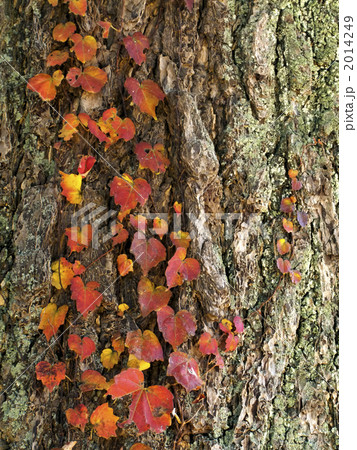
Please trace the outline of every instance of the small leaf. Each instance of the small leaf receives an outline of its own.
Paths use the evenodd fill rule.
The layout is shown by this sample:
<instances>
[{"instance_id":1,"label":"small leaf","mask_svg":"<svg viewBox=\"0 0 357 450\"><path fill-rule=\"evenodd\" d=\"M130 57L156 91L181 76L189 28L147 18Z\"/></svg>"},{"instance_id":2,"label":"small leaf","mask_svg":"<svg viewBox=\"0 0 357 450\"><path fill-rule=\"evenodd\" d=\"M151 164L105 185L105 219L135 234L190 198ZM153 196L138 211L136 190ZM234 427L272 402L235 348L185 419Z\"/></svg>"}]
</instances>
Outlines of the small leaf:
<instances>
[{"instance_id":1,"label":"small leaf","mask_svg":"<svg viewBox=\"0 0 357 450\"><path fill-rule=\"evenodd\" d=\"M189 233L180 230L177 232L173 232L170 234L170 238L172 242L176 247L177 248L181 247L186 249L189 247L191 240Z\"/></svg>"},{"instance_id":2,"label":"small leaf","mask_svg":"<svg viewBox=\"0 0 357 450\"><path fill-rule=\"evenodd\" d=\"M117 264L119 273L122 277L126 275L130 272L133 272L133 262L130 258L129 260L126 254L122 254L118 256L117 260Z\"/></svg>"},{"instance_id":3,"label":"small leaf","mask_svg":"<svg viewBox=\"0 0 357 450\"><path fill-rule=\"evenodd\" d=\"M57 50L52 52L48 55L46 62L46 66L49 67L58 65L62 65L65 61L66 62L69 57L69 55L67 51L61 50Z\"/></svg>"},{"instance_id":4,"label":"small leaf","mask_svg":"<svg viewBox=\"0 0 357 450\"><path fill-rule=\"evenodd\" d=\"M158 104L160 100L164 100L165 95L157 84L151 80L145 80L140 84L135 78L129 78L125 80L124 86L132 97L134 103L139 106L141 112L146 113L153 117L156 121L157 120L155 108Z\"/></svg>"},{"instance_id":5,"label":"small leaf","mask_svg":"<svg viewBox=\"0 0 357 450\"><path fill-rule=\"evenodd\" d=\"M239 342L239 337L234 335L232 332L229 332L225 342L225 352L230 352L235 350Z\"/></svg>"},{"instance_id":6,"label":"small leaf","mask_svg":"<svg viewBox=\"0 0 357 450\"><path fill-rule=\"evenodd\" d=\"M182 211L182 204L177 202L176 200L173 206L175 211L177 215L181 215Z\"/></svg>"},{"instance_id":7,"label":"small leaf","mask_svg":"<svg viewBox=\"0 0 357 450\"><path fill-rule=\"evenodd\" d=\"M83 39L81 35L76 33L71 36L70 39L74 44L70 51L74 51L77 59L83 63L85 63L93 59L96 54L97 50L97 42L94 37L87 35Z\"/></svg>"},{"instance_id":8,"label":"small leaf","mask_svg":"<svg viewBox=\"0 0 357 450\"><path fill-rule=\"evenodd\" d=\"M76 115L71 113L70 114L66 114L63 118L63 126L59 134L59 137L63 138L65 142L71 139L72 139L73 135L79 132L77 128L80 122Z\"/></svg>"},{"instance_id":9,"label":"small leaf","mask_svg":"<svg viewBox=\"0 0 357 450\"><path fill-rule=\"evenodd\" d=\"M93 157L88 155L87 156L83 156L81 159L77 170L78 172L82 177L82 178L86 178L96 161L97 160Z\"/></svg>"},{"instance_id":10,"label":"small leaf","mask_svg":"<svg viewBox=\"0 0 357 450\"><path fill-rule=\"evenodd\" d=\"M41 380L42 384L48 388L51 393L55 386L59 385L61 381L65 379L65 375L66 367L63 362L59 362L53 365L46 361L40 361L36 366L36 376L38 380Z\"/></svg>"},{"instance_id":11,"label":"small leaf","mask_svg":"<svg viewBox=\"0 0 357 450\"><path fill-rule=\"evenodd\" d=\"M149 42L148 38L139 32L135 32L132 36L128 36L123 39L124 44L131 58L133 58L136 63L140 65L146 60L146 56L143 51L145 49L149 49Z\"/></svg>"},{"instance_id":12,"label":"small leaf","mask_svg":"<svg viewBox=\"0 0 357 450\"><path fill-rule=\"evenodd\" d=\"M69 11L74 14L76 15L85 16L87 8L87 0L64 0L65 3L69 3Z\"/></svg>"},{"instance_id":13,"label":"small leaf","mask_svg":"<svg viewBox=\"0 0 357 450\"><path fill-rule=\"evenodd\" d=\"M110 143L110 140L106 134L99 128L98 123L93 120L89 118L87 123L89 131L96 137L98 138L98 139L101 143L104 142Z\"/></svg>"},{"instance_id":14,"label":"small leaf","mask_svg":"<svg viewBox=\"0 0 357 450\"><path fill-rule=\"evenodd\" d=\"M190 258L185 259L186 255L186 249L179 247L176 251L173 257L169 261L165 274L167 280L167 284L169 288L182 285L184 280L189 281L196 279L199 275L200 271L200 267L199 263L196 259Z\"/></svg>"},{"instance_id":15,"label":"small leaf","mask_svg":"<svg viewBox=\"0 0 357 450\"><path fill-rule=\"evenodd\" d=\"M154 174L164 173L171 162L165 157L164 152L164 146L161 144L157 144L152 147L148 142L142 142L137 144L134 151L139 161L139 168L146 168L151 170Z\"/></svg>"},{"instance_id":16,"label":"small leaf","mask_svg":"<svg viewBox=\"0 0 357 450\"><path fill-rule=\"evenodd\" d=\"M113 336L111 343L113 348L118 354L120 357L120 354L124 352L125 348L125 344L123 339L119 336L121 335L116 335L118 336Z\"/></svg>"},{"instance_id":17,"label":"small leaf","mask_svg":"<svg viewBox=\"0 0 357 450\"><path fill-rule=\"evenodd\" d=\"M101 357L102 366L109 370L113 368L119 361L119 356L117 352L109 348L102 350Z\"/></svg>"},{"instance_id":18,"label":"small leaf","mask_svg":"<svg viewBox=\"0 0 357 450\"><path fill-rule=\"evenodd\" d=\"M48 0L49 4L54 7L58 5L58 0Z\"/></svg>"},{"instance_id":19,"label":"small leaf","mask_svg":"<svg viewBox=\"0 0 357 450\"><path fill-rule=\"evenodd\" d=\"M158 240L154 238L151 238L147 241L145 237L141 232L135 232L133 240L129 251L135 255L135 260L141 267L144 275L146 276L150 270L158 265L162 261L166 260L166 250L162 243Z\"/></svg>"},{"instance_id":20,"label":"small leaf","mask_svg":"<svg viewBox=\"0 0 357 450\"><path fill-rule=\"evenodd\" d=\"M197 363L194 358L191 358L186 354L182 352L174 352L170 354L169 363L167 371L167 375L175 377L176 381L182 385L189 392L198 389L203 383L199 375L199 368Z\"/></svg>"},{"instance_id":21,"label":"small leaf","mask_svg":"<svg viewBox=\"0 0 357 450\"><path fill-rule=\"evenodd\" d=\"M115 176L110 186L110 195L114 196L114 200L115 204L121 206L121 211L129 211L135 208L139 202L143 206L151 193L151 188L145 179L138 178L134 180L128 174L124 174L121 178Z\"/></svg>"},{"instance_id":22,"label":"small leaf","mask_svg":"<svg viewBox=\"0 0 357 450\"><path fill-rule=\"evenodd\" d=\"M91 424L93 425L96 432L98 436L107 439L111 437L116 437L117 424L116 424L119 418L113 414L113 409L109 407L109 403L104 403L96 408L91 415L90 420Z\"/></svg>"},{"instance_id":23,"label":"small leaf","mask_svg":"<svg viewBox=\"0 0 357 450\"><path fill-rule=\"evenodd\" d=\"M163 237L168 231L168 224L165 220L158 217L156 217L153 222L153 230L159 237L161 241Z\"/></svg>"},{"instance_id":24,"label":"small leaf","mask_svg":"<svg viewBox=\"0 0 357 450\"><path fill-rule=\"evenodd\" d=\"M157 312L157 318L159 330L162 332L164 339L172 345L175 350L180 345L187 340L188 336L193 336L196 331L196 323L194 318L191 313L185 310L180 310L175 314L174 310L169 306L165 306Z\"/></svg>"},{"instance_id":25,"label":"small leaf","mask_svg":"<svg viewBox=\"0 0 357 450\"><path fill-rule=\"evenodd\" d=\"M301 227L305 227L307 225L309 217L307 213L306 212L298 211L297 214L297 219Z\"/></svg>"},{"instance_id":26,"label":"small leaf","mask_svg":"<svg viewBox=\"0 0 357 450\"><path fill-rule=\"evenodd\" d=\"M81 175L73 174L67 174L60 171L61 177L62 175L62 180L60 184L62 189L61 194L66 197L67 201L68 201L72 204L80 204L82 201L81 187L82 183L82 179Z\"/></svg>"},{"instance_id":27,"label":"small leaf","mask_svg":"<svg viewBox=\"0 0 357 450\"><path fill-rule=\"evenodd\" d=\"M300 272L297 270L289 270L289 272L291 279L292 283L297 284L301 281L302 277Z\"/></svg>"},{"instance_id":28,"label":"small leaf","mask_svg":"<svg viewBox=\"0 0 357 450\"><path fill-rule=\"evenodd\" d=\"M134 354L129 354L128 362L127 365L129 368L133 368L137 369L141 371L148 370L146 369L150 368L150 363L147 362L143 360L137 359Z\"/></svg>"},{"instance_id":29,"label":"small leaf","mask_svg":"<svg viewBox=\"0 0 357 450\"><path fill-rule=\"evenodd\" d=\"M65 234L68 239L67 244L70 249L71 253L74 252L79 252L88 247L92 239L92 227L90 224L86 224L80 230L80 227L73 227L65 229Z\"/></svg>"},{"instance_id":30,"label":"small leaf","mask_svg":"<svg viewBox=\"0 0 357 450\"><path fill-rule=\"evenodd\" d=\"M135 330L127 333L125 344L129 349L129 353L134 355L137 359L146 361L147 362L151 362L155 360L159 360L163 361L163 353L162 348L155 334L149 330L145 330L142 334L141 330Z\"/></svg>"},{"instance_id":31,"label":"small leaf","mask_svg":"<svg viewBox=\"0 0 357 450\"><path fill-rule=\"evenodd\" d=\"M66 417L69 424L80 429L83 433L85 429L85 426L88 422L89 415L86 406L83 404L78 404L74 409L70 408L65 411Z\"/></svg>"},{"instance_id":32,"label":"small leaf","mask_svg":"<svg viewBox=\"0 0 357 450\"><path fill-rule=\"evenodd\" d=\"M281 273L284 274L288 273L290 269L290 261L288 260L283 260L282 258L278 258L277 262L277 266Z\"/></svg>"},{"instance_id":33,"label":"small leaf","mask_svg":"<svg viewBox=\"0 0 357 450\"><path fill-rule=\"evenodd\" d=\"M152 450L152 448L148 446L141 443L137 443L135 444L129 448L131 449L129 450Z\"/></svg>"},{"instance_id":34,"label":"small leaf","mask_svg":"<svg viewBox=\"0 0 357 450\"><path fill-rule=\"evenodd\" d=\"M101 304L102 298L102 294L94 289L99 288L99 283L92 281L85 286L81 278L79 277L74 277L71 284L71 298L76 301L76 306L78 311L86 318L89 312L94 310L94 309Z\"/></svg>"},{"instance_id":35,"label":"small leaf","mask_svg":"<svg viewBox=\"0 0 357 450\"><path fill-rule=\"evenodd\" d=\"M289 233L292 233L293 231L293 223L285 218L283 218L283 221L282 221L284 229Z\"/></svg>"},{"instance_id":36,"label":"small leaf","mask_svg":"<svg viewBox=\"0 0 357 450\"><path fill-rule=\"evenodd\" d=\"M83 337L83 340L79 336L75 334L71 334L68 338L68 345L69 349L75 352L80 357L81 363L83 361L94 353L96 349L95 343L88 337Z\"/></svg>"},{"instance_id":37,"label":"small leaf","mask_svg":"<svg viewBox=\"0 0 357 450\"><path fill-rule=\"evenodd\" d=\"M104 38L108 38L109 36L109 31L112 26L111 22L107 21L99 21L98 24L103 28L102 37Z\"/></svg>"},{"instance_id":38,"label":"small leaf","mask_svg":"<svg viewBox=\"0 0 357 450\"><path fill-rule=\"evenodd\" d=\"M297 191L301 189L302 187L302 182L298 180L296 178L292 180L292 189L293 191Z\"/></svg>"},{"instance_id":39,"label":"small leaf","mask_svg":"<svg viewBox=\"0 0 357 450\"><path fill-rule=\"evenodd\" d=\"M66 260L65 258L61 257L60 260L54 261L51 266L53 272L51 281L53 286L57 289L66 289L70 285L72 280L75 275L79 275L85 271L85 267L81 265L79 261L77 261L73 264Z\"/></svg>"},{"instance_id":40,"label":"small leaf","mask_svg":"<svg viewBox=\"0 0 357 450\"><path fill-rule=\"evenodd\" d=\"M49 101L53 100L56 96L56 87L59 86L63 78L63 74L61 70L58 70L54 72L53 76L43 73L36 75L29 80L27 84L28 89L35 92L39 94L42 100Z\"/></svg>"},{"instance_id":41,"label":"small leaf","mask_svg":"<svg viewBox=\"0 0 357 450\"><path fill-rule=\"evenodd\" d=\"M155 287L153 283L147 278L143 276L138 284L138 290L140 307L142 316L145 317L152 311L157 311L161 308L167 305L171 297L172 293L170 290L162 286Z\"/></svg>"},{"instance_id":42,"label":"small leaf","mask_svg":"<svg viewBox=\"0 0 357 450\"><path fill-rule=\"evenodd\" d=\"M222 358L218 350L218 344L217 340L210 335L210 333L206 332L201 335L201 336L199 340L199 350L200 350L202 354L207 355L212 354L216 356L216 363L220 368L224 368L224 363Z\"/></svg>"},{"instance_id":43,"label":"small leaf","mask_svg":"<svg viewBox=\"0 0 357 450\"><path fill-rule=\"evenodd\" d=\"M40 323L38 328L43 331L46 337L47 341L49 341L51 337L56 334L60 326L64 324L66 315L68 311L68 305L63 305L57 309L57 305L54 303L49 303L46 307L42 309Z\"/></svg>"},{"instance_id":44,"label":"small leaf","mask_svg":"<svg viewBox=\"0 0 357 450\"><path fill-rule=\"evenodd\" d=\"M104 376L103 376L98 372L94 370L87 370L81 374L81 382L83 383L80 387L80 388L82 392L86 392L94 390L102 390L107 389L111 386L110 382L107 382Z\"/></svg>"},{"instance_id":45,"label":"small leaf","mask_svg":"<svg viewBox=\"0 0 357 450\"><path fill-rule=\"evenodd\" d=\"M244 326L243 321L240 316L235 316L233 320L234 326L235 324L236 332L237 333L243 333L244 331Z\"/></svg>"},{"instance_id":46,"label":"small leaf","mask_svg":"<svg viewBox=\"0 0 357 450\"><path fill-rule=\"evenodd\" d=\"M283 255L289 253L291 249L291 245L284 239L279 239L277 242L277 249L280 255Z\"/></svg>"},{"instance_id":47,"label":"small leaf","mask_svg":"<svg viewBox=\"0 0 357 450\"><path fill-rule=\"evenodd\" d=\"M185 0L186 5L189 11L192 12L193 7L194 3L194 0Z\"/></svg>"},{"instance_id":48,"label":"small leaf","mask_svg":"<svg viewBox=\"0 0 357 450\"><path fill-rule=\"evenodd\" d=\"M111 231L113 236L112 239L113 247L119 244L124 242L128 239L129 235L128 231L124 228L122 224L118 222L118 223L112 225Z\"/></svg>"},{"instance_id":49,"label":"small leaf","mask_svg":"<svg viewBox=\"0 0 357 450\"><path fill-rule=\"evenodd\" d=\"M125 311L129 310L129 306L126 303L122 303L118 305L118 316L120 317L124 317Z\"/></svg>"},{"instance_id":50,"label":"small leaf","mask_svg":"<svg viewBox=\"0 0 357 450\"><path fill-rule=\"evenodd\" d=\"M134 216L135 215L130 215L130 224L139 231L140 231L144 234L145 234L147 227L147 219L143 216L139 214L140 215Z\"/></svg>"},{"instance_id":51,"label":"small leaf","mask_svg":"<svg viewBox=\"0 0 357 450\"><path fill-rule=\"evenodd\" d=\"M288 172L289 177L292 179L296 178L297 177L299 172L297 171L299 170L290 169Z\"/></svg>"},{"instance_id":52,"label":"small leaf","mask_svg":"<svg viewBox=\"0 0 357 450\"><path fill-rule=\"evenodd\" d=\"M65 42L76 31L76 25L72 22L68 22L64 24L61 24L63 23L57 25L53 30L53 39L60 42Z\"/></svg>"},{"instance_id":53,"label":"small leaf","mask_svg":"<svg viewBox=\"0 0 357 450\"><path fill-rule=\"evenodd\" d=\"M107 82L107 76L106 72L101 69L93 66L89 66L84 68L83 73L80 68L72 67L67 74L66 78L71 87L77 87L81 86L84 90L90 93L98 93Z\"/></svg>"},{"instance_id":54,"label":"small leaf","mask_svg":"<svg viewBox=\"0 0 357 450\"><path fill-rule=\"evenodd\" d=\"M286 198L282 199L280 207L281 211L285 213L292 213L295 209L295 205L293 200L292 202L292 197L288 198Z\"/></svg>"}]
</instances>

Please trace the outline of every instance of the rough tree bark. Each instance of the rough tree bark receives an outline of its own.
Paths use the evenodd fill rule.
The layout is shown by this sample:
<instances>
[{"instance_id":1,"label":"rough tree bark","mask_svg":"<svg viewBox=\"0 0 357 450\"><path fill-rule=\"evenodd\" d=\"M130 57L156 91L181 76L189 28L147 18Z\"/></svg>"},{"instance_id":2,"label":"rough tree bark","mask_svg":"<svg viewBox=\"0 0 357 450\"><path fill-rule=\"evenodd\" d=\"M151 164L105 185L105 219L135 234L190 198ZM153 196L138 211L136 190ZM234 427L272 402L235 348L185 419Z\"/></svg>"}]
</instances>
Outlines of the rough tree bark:
<instances>
[{"instance_id":1,"label":"rough tree bark","mask_svg":"<svg viewBox=\"0 0 357 450\"><path fill-rule=\"evenodd\" d=\"M185 212L183 226L195 236L190 253L201 262L202 273L198 281L174 291L173 304L191 310L198 320L199 332L218 329L217 321L238 314L248 319L242 345L225 359L225 369L208 372L204 409L178 388L176 393L187 420L192 417L178 448L203 449L318 449L337 448L337 202L337 23L338 5L336 0L259 0L197 0L191 14L182 0L90 1L87 17L70 16L64 3L53 9L46 0L1 0L1 103L0 180L1 184L0 247L1 275L0 320L1 399L0 418L0 449L49 449L77 439L77 448L128 448L136 441L135 426L119 433L119 438L106 442L68 427L64 413L80 394L67 379L50 396L35 378L33 364L44 358L53 362L72 357L64 344L67 334L45 354L47 342L38 329L40 312L53 294L58 304L70 303L68 293L51 292L51 262L66 253L66 244L61 237L75 208L60 195L60 170L70 173L78 165L78 155L96 153L80 138L56 151L54 147L62 121L54 109L24 87L30 77L45 70L45 57L55 48L51 33L57 23L74 20L81 32L94 34L102 44L97 54L97 64L107 72L110 80L101 93L93 95L62 87L52 104L61 114L85 112L98 118L103 110L115 105L122 117L126 114L136 122L138 140L164 143L172 164L166 174L154 177L138 170L132 142L117 144L105 153L93 136L89 141L117 171L143 175L153 185L153 195L145 210L167 212L175 200L184 202ZM310 216L309 225L295 234L294 245L295 263L304 276L298 287L286 281L260 315L251 313L273 293L278 281L273 243L281 234L280 199L290 192L287 170L300 164L302 155L302 204ZM136 276L111 285L97 316L77 322L71 332L86 333L103 349L114 331L155 326L153 320L138 317ZM140 79L151 78L162 86L167 98L159 108L157 123L131 106L123 86L126 77L133 75ZM126 35L140 30L150 37L151 46L146 65L134 66L114 32L103 42L97 22L107 18ZM84 191L84 202L114 208L107 185L116 173L99 157ZM109 287L116 277L115 254L109 254L94 267L90 277ZM146 433L140 440L156 448L172 448L179 427L175 424L161 435ZM148 377L155 383L165 383L165 371L155 364ZM108 243L97 250L88 250L82 260L85 266L109 247ZM125 300L132 310L122 322L116 316L117 305ZM237 213L230 236L228 224L215 214ZM71 379L77 377L79 369L72 358L66 371ZM302 149L316 137L326 144ZM102 394L92 394L87 400L94 406ZM90 367L101 370L99 356ZM77 315L73 307L68 320L73 321ZM192 349L195 339L184 345Z\"/></svg>"}]
</instances>

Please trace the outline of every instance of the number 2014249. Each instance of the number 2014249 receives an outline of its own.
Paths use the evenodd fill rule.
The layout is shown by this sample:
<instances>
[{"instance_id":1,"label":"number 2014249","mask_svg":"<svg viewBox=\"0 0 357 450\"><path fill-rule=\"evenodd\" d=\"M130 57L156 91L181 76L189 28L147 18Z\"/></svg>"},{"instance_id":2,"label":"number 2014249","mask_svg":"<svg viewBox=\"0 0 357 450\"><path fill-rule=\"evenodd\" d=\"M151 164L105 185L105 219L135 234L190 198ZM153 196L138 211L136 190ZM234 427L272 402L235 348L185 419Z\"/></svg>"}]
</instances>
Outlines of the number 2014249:
<instances>
[{"instance_id":1,"label":"number 2014249","mask_svg":"<svg viewBox=\"0 0 357 450\"><path fill-rule=\"evenodd\" d=\"M345 24L344 25L344 34L343 32L344 45L349 48L344 48L344 70L353 70L353 52L354 54L353 45L353 37L354 39L353 32L353 17L349 16L345 16L344 19Z\"/></svg>"}]
</instances>

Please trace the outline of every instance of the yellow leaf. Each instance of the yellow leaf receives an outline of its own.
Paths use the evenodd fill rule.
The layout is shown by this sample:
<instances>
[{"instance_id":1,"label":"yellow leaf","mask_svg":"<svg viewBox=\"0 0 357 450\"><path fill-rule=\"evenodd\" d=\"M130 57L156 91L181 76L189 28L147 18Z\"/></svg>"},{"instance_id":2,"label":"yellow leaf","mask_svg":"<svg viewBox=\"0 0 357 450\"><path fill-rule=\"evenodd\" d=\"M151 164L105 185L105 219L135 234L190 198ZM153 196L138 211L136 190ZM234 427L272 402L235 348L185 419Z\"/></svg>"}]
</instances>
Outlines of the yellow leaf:
<instances>
[{"instance_id":1,"label":"yellow leaf","mask_svg":"<svg viewBox=\"0 0 357 450\"><path fill-rule=\"evenodd\" d=\"M143 360L137 359L133 354L129 354L128 364L127 364L129 368L133 368L143 371L149 368L151 364Z\"/></svg>"},{"instance_id":2,"label":"yellow leaf","mask_svg":"<svg viewBox=\"0 0 357 450\"><path fill-rule=\"evenodd\" d=\"M106 369L110 369L114 367L118 362L119 360L119 356L117 352L116 351L112 351L112 349L108 348L109 349L104 349L101 354L101 361L103 365Z\"/></svg>"}]
</instances>

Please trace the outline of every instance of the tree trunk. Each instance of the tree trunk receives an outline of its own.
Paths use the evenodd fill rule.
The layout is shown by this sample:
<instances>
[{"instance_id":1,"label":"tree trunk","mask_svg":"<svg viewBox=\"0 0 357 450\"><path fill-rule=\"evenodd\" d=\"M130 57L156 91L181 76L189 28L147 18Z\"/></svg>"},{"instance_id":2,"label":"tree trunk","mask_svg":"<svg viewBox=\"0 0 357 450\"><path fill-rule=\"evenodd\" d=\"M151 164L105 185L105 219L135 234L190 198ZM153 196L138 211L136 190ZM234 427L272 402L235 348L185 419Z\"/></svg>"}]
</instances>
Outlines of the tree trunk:
<instances>
[{"instance_id":1,"label":"tree trunk","mask_svg":"<svg viewBox=\"0 0 357 450\"><path fill-rule=\"evenodd\" d=\"M0 242L1 280L0 312L1 374L0 449L50 449L77 440L76 449L128 449L136 442L143 442L155 449L324 449L337 447L337 272L338 242L337 193L338 65L336 61L338 1L196 0L190 13L183 0L89 1L86 17L69 15L67 3L53 8L46 0L3 0L1 7L1 108L0 175L1 189ZM127 366L121 363L108 373L100 363L100 352L109 344L112 334L137 328L157 330L154 314L142 319L135 292L141 269L117 281L116 250L98 261L86 274L85 281L97 280L106 289L101 307L85 319L79 317L69 292L51 288L51 262L69 254L63 234L78 206L69 204L61 194L59 171L75 174L80 155L94 155L98 159L83 188L83 206L90 203L117 211L108 187L117 171L149 180L153 195L139 212L168 213L171 227L173 202L183 202L182 229L191 233L190 256L198 259L202 268L198 280L173 289L171 307L190 310L197 319L197 334L178 350L197 354L197 339L204 330L220 338L219 321L239 315L245 320L245 332L236 351L223 353L225 368L208 370L206 357L199 360L206 398L193 404L198 392L187 393L179 385L172 387L177 415L189 422L182 428L176 420L163 434L146 433L138 438L135 424L118 431L118 437L105 441L87 428L84 434L67 424L65 410L78 403L80 371L96 369L109 379ZM101 43L95 64L107 71L109 81L99 94L89 94L63 81L55 101L47 103L25 88L27 79L44 71L47 54L62 46L52 39L52 30L59 22L74 21L82 35L91 34ZM131 117L136 127L136 142L163 143L171 163L165 174L155 175L138 168L132 141L117 143L106 152L94 136L76 137L56 150L62 114L85 112L97 120L108 107L117 107L120 117ZM292 194L287 170L299 168L303 187L298 193L298 207L309 213L309 225L294 232L292 266L302 272L302 281L295 287L286 275L271 299L259 309L276 290L280 277L276 264L275 240L287 236L282 227L281 199ZM128 76L156 81L167 95L157 108L157 122L131 104L123 83ZM71 305L65 327L72 325L51 347L38 329L40 314L52 296L58 305ZM67 378L50 394L36 378L35 365L40 361L65 361ZM120 39L138 30L151 39L146 63L139 67L129 57ZM67 338L70 333L89 336L97 343L97 353L81 365L67 348ZM145 373L146 383L169 385L165 363L157 362ZM110 242L75 255L85 266L110 248ZM103 399L103 390L81 396L90 413ZM102 38L98 21L108 19L120 32L110 31L108 40ZM116 402L113 409L122 422L128 416L127 402ZM149 277L157 284L165 283L163 262ZM130 308L123 319L117 317L117 306L125 301ZM120 251L130 255L129 239ZM170 347L162 341L166 358ZM314 138L322 143L309 146ZM168 246L169 258L175 252Z\"/></svg>"}]
</instances>

